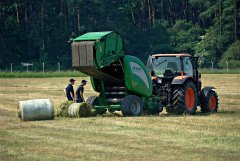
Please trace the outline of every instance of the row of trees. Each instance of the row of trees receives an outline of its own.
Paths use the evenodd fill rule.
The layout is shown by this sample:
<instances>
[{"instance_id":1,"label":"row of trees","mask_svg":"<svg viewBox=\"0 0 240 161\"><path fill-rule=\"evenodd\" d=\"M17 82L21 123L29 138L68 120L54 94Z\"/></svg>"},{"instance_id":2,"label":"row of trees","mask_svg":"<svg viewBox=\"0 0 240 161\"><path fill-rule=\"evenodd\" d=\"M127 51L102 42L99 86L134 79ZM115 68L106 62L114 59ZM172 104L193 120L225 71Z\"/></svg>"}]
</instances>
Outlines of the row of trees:
<instances>
[{"instance_id":1,"label":"row of trees","mask_svg":"<svg viewBox=\"0 0 240 161\"><path fill-rule=\"evenodd\" d=\"M45 62L49 64L55 64L59 61L65 69L71 68L71 52L70 45L66 42L71 38L76 37L86 32L93 31L107 31L111 30L119 32L123 37L125 44L127 54L135 55L145 62L149 54L158 53L167 53L186 52L195 55L204 57L204 61L202 65L207 67L208 63L213 61L221 67L225 67L225 62L229 61L229 67L234 68L240 67L240 0L180 0L176 1L170 0L53 0L49 1L45 0L8 0L0 2L0 65L1 69L6 68L10 63L23 62Z\"/></svg>"}]
</instances>

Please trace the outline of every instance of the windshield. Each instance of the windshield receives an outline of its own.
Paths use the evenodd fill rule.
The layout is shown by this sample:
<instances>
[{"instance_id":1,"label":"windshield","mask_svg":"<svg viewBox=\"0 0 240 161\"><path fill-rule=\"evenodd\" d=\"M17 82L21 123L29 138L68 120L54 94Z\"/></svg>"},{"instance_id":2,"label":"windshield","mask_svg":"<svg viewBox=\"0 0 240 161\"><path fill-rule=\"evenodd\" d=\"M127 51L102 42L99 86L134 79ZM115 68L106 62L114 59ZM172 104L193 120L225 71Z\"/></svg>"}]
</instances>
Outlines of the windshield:
<instances>
[{"instance_id":1,"label":"windshield","mask_svg":"<svg viewBox=\"0 0 240 161\"><path fill-rule=\"evenodd\" d=\"M171 70L173 73L180 72L180 58L176 57L157 57L159 58L154 58L152 59L153 69L155 71L155 75L161 77L163 77L163 73L164 74L166 70Z\"/></svg>"},{"instance_id":2,"label":"windshield","mask_svg":"<svg viewBox=\"0 0 240 161\"><path fill-rule=\"evenodd\" d=\"M185 75L192 76L193 76L193 68L190 57L184 57L183 60L184 72L187 74Z\"/></svg>"}]
</instances>

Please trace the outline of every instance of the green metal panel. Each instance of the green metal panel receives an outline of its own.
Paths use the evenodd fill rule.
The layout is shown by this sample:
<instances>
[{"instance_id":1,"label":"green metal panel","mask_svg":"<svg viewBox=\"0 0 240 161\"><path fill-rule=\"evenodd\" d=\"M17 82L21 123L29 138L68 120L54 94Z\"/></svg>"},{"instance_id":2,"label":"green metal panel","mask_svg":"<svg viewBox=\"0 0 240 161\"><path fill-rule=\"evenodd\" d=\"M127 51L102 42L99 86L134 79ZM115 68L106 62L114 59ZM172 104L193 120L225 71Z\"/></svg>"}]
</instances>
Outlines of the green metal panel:
<instances>
[{"instance_id":1,"label":"green metal panel","mask_svg":"<svg viewBox=\"0 0 240 161\"><path fill-rule=\"evenodd\" d=\"M103 106L105 105L101 106L103 105L98 106L94 106L94 108L98 110L105 109L117 110L121 110L121 108L120 104L116 105L107 105Z\"/></svg>"},{"instance_id":2,"label":"green metal panel","mask_svg":"<svg viewBox=\"0 0 240 161\"><path fill-rule=\"evenodd\" d=\"M113 32L111 31L107 31L103 32L89 32L78 37L72 40L75 42L79 41L83 41L90 40L88 41L93 40L97 40L102 38L102 37L107 35L108 34Z\"/></svg>"},{"instance_id":3,"label":"green metal panel","mask_svg":"<svg viewBox=\"0 0 240 161\"><path fill-rule=\"evenodd\" d=\"M101 68L108 65L113 62L119 59L119 57L123 55L124 48L123 47L123 42L119 34L114 32L111 32L102 39L102 41L97 42L95 46L96 52L96 60L99 67L100 68Z\"/></svg>"},{"instance_id":4,"label":"green metal panel","mask_svg":"<svg viewBox=\"0 0 240 161\"><path fill-rule=\"evenodd\" d=\"M142 97L142 101L144 105L144 109L149 109L147 110L151 109L149 110L155 110L153 109L157 106L158 102L161 102L161 97L157 96L153 96L153 94L151 97L147 97L146 99L146 97Z\"/></svg>"},{"instance_id":5,"label":"green metal panel","mask_svg":"<svg viewBox=\"0 0 240 161\"><path fill-rule=\"evenodd\" d=\"M123 63L124 69L125 83L128 90L128 91L138 95L142 97L150 97L152 94L153 87L152 85L152 81L145 66L142 61L135 57L126 55L123 60L125 62Z\"/></svg>"}]
</instances>

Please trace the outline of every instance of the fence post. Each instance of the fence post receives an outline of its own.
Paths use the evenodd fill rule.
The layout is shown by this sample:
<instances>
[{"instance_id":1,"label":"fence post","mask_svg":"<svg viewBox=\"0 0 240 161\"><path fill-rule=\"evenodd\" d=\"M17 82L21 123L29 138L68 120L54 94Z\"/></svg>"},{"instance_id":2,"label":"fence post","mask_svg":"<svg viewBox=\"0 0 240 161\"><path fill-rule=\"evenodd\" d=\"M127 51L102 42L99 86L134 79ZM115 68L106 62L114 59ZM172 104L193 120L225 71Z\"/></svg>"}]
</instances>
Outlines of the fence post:
<instances>
[{"instance_id":1,"label":"fence post","mask_svg":"<svg viewBox=\"0 0 240 161\"><path fill-rule=\"evenodd\" d=\"M228 61L226 61L227 68L227 72L229 70L228 65Z\"/></svg>"},{"instance_id":2,"label":"fence post","mask_svg":"<svg viewBox=\"0 0 240 161\"><path fill-rule=\"evenodd\" d=\"M44 73L44 61L43 63L43 75Z\"/></svg>"},{"instance_id":3,"label":"fence post","mask_svg":"<svg viewBox=\"0 0 240 161\"><path fill-rule=\"evenodd\" d=\"M213 70L213 66L214 62L212 61L211 60L212 68L212 72Z\"/></svg>"},{"instance_id":4,"label":"fence post","mask_svg":"<svg viewBox=\"0 0 240 161\"><path fill-rule=\"evenodd\" d=\"M13 67L12 69L13 66L13 63L11 63L11 74L12 74Z\"/></svg>"},{"instance_id":5,"label":"fence post","mask_svg":"<svg viewBox=\"0 0 240 161\"><path fill-rule=\"evenodd\" d=\"M58 61L58 72L60 72L60 63Z\"/></svg>"}]
</instances>

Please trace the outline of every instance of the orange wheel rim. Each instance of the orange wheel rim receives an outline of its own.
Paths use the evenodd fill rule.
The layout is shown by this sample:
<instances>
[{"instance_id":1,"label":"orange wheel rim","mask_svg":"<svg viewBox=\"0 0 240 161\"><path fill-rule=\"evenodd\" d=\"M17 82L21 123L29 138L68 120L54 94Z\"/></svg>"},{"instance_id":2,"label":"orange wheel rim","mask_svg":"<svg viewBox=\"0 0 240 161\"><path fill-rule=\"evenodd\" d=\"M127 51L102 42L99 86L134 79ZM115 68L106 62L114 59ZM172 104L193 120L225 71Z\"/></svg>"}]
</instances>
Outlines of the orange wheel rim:
<instances>
[{"instance_id":1,"label":"orange wheel rim","mask_svg":"<svg viewBox=\"0 0 240 161\"><path fill-rule=\"evenodd\" d=\"M192 110L195 104L195 99L194 90L192 88L188 88L185 95L185 101L186 107L188 110Z\"/></svg>"},{"instance_id":2,"label":"orange wheel rim","mask_svg":"<svg viewBox=\"0 0 240 161\"><path fill-rule=\"evenodd\" d=\"M210 99L210 107L211 111L214 111L216 107L216 98L213 96L211 96Z\"/></svg>"}]
</instances>

